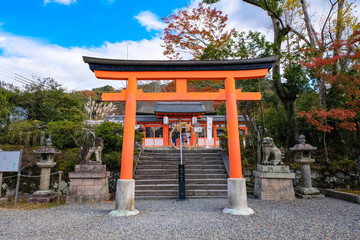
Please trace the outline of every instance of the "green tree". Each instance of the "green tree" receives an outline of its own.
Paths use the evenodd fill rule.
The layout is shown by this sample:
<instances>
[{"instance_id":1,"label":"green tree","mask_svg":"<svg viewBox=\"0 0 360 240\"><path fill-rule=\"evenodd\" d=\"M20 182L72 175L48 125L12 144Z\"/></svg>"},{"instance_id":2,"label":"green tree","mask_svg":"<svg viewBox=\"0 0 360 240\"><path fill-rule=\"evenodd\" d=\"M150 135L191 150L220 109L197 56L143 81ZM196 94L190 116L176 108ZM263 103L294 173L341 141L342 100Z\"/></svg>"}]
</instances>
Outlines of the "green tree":
<instances>
[{"instance_id":1,"label":"green tree","mask_svg":"<svg viewBox=\"0 0 360 240\"><path fill-rule=\"evenodd\" d=\"M54 121L56 122L51 122L47 124L48 134L51 134L52 144L56 147L60 149L65 149L69 148L82 147L86 140L87 130L82 122L77 123L69 121Z\"/></svg>"},{"instance_id":2,"label":"green tree","mask_svg":"<svg viewBox=\"0 0 360 240\"><path fill-rule=\"evenodd\" d=\"M8 125L6 129L0 137L2 143L5 144L17 145L32 146L39 146L40 144L40 140L43 132L45 128L45 124L43 122L36 120L25 120L27 121L23 121L14 123Z\"/></svg>"},{"instance_id":3,"label":"green tree","mask_svg":"<svg viewBox=\"0 0 360 240\"><path fill-rule=\"evenodd\" d=\"M80 98L79 98L74 94L66 93L64 88L54 80L50 78L38 78L36 83L25 85L25 89L20 94L18 105L25 110L28 119L42 121L46 123L53 121L67 120L77 122L81 121L85 118L83 108L83 104Z\"/></svg>"},{"instance_id":4,"label":"green tree","mask_svg":"<svg viewBox=\"0 0 360 240\"><path fill-rule=\"evenodd\" d=\"M0 128L2 128L10 124L11 113L13 113L15 107L16 97L16 93L14 87L8 84L1 82L0 83Z\"/></svg>"},{"instance_id":5,"label":"green tree","mask_svg":"<svg viewBox=\"0 0 360 240\"><path fill-rule=\"evenodd\" d=\"M106 86L95 88L93 88L92 91L96 93L97 95L101 95L99 94L109 92L114 92L115 90L112 86L108 85L104 85Z\"/></svg>"},{"instance_id":6,"label":"green tree","mask_svg":"<svg viewBox=\"0 0 360 240\"><path fill-rule=\"evenodd\" d=\"M123 131L124 129L123 124L119 124L111 122L103 122L95 128L95 136L103 138L104 142L104 152L119 151L123 150L122 149L123 137Z\"/></svg>"}]
</instances>

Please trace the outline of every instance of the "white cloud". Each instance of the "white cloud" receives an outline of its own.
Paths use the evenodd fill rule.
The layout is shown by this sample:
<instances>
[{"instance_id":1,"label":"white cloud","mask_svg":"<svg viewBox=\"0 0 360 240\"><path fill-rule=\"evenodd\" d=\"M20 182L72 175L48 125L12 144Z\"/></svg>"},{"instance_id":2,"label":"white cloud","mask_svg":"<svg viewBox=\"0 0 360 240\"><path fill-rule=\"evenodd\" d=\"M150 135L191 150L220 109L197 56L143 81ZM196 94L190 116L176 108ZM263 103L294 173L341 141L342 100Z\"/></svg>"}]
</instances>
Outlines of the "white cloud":
<instances>
[{"instance_id":1,"label":"white cloud","mask_svg":"<svg viewBox=\"0 0 360 240\"><path fill-rule=\"evenodd\" d=\"M75 3L78 1L76 0L44 0L44 5L45 5L52 2L66 5L71 5L69 4Z\"/></svg>"},{"instance_id":2,"label":"white cloud","mask_svg":"<svg viewBox=\"0 0 360 240\"><path fill-rule=\"evenodd\" d=\"M0 58L0 67L8 72L17 73L31 79L33 74L39 77L51 77L61 84L69 90L77 90L90 89L106 85L111 85L117 88L123 87L123 83L116 81L96 79L93 72L92 73L87 64L83 62L82 56L88 56L119 59L149 59L147 60L166 59L162 54L163 49L160 46L162 42L158 37L150 40L132 41L126 41L114 43L105 42L101 47L83 48L78 47L66 48L56 45L51 45L36 39L26 38L4 33L0 31L0 52L2 51ZM0 74L0 80L20 86L22 85L10 77Z\"/></svg>"},{"instance_id":3,"label":"white cloud","mask_svg":"<svg viewBox=\"0 0 360 240\"><path fill-rule=\"evenodd\" d=\"M265 11L259 8L247 3L243 1L235 0L222 0L219 2L210 6L214 7L219 10L228 15L228 19L227 26L230 29L234 28L238 31L258 31L263 33L270 40L272 39L271 20ZM197 7L198 3L203 1L201 0L192 0L190 7Z\"/></svg>"},{"instance_id":4,"label":"white cloud","mask_svg":"<svg viewBox=\"0 0 360 240\"><path fill-rule=\"evenodd\" d=\"M166 27L165 23L161 22L155 14L149 11L144 11L135 16L134 18L138 20L141 25L142 26L146 27L147 32L148 31L155 30L162 30Z\"/></svg>"},{"instance_id":5,"label":"white cloud","mask_svg":"<svg viewBox=\"0 0 360 240\"><path fill-rule=\"evenodd\" d=\"M101 47L76 47L66 48L56 45L49 44L41 40L37 39L24 37L6 33L0 30L0 66L13 73L17 73L31 79L33 74L40 77L51 77L61 84L69 90L77 90L90 89L106 85L111 85L118 89L124 85L120 81L102 80L96 79L94 75L83 61L81 56L90 56L106 58L123 59L140 59L149 60L166 59L163 55L162 41L158 36L150 40L132 41L126 41L111 43L106 41ZM266 14L259 10L259 13L249 11L242 1L234 0L223 0L215 5L219 9L229 15L228 27L236 27L237 30L264 30L270 22ZM148 31L153 30L160 30L164 29L164 23L160 22L157 16L147 10L139 14L135 17ZM0 80L13 83L16 85L22 85L13 79L0 73ZM53 2L66 3L77 2L73 0L46 0L45 3ZM191 2L191 6L197 6L198 0Z\"/></svg>"}]
</instances>

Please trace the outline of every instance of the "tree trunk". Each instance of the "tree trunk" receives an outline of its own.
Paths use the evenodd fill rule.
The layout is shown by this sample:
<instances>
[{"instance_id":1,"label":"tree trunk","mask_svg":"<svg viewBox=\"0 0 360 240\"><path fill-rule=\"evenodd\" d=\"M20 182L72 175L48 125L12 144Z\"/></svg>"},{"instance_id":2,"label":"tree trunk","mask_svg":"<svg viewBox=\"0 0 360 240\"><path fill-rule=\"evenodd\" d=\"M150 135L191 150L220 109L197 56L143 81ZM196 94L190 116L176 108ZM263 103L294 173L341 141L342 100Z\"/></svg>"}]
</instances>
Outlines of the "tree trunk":
<instances>
[{"instance_id":1,"label":"tree trunk","mask_svg":"<svg viewBox=\"0 0 360 240\"><path fill-rule=\"evenodd\" d=\"M307 8L307 4L306 0L300 0L301 3L304 16L304 19L306 27L311 45L312 48L316 49L316 45L315 40L314 31L310 21L310 19Z\"/></svg>"},{"instance_id":2,"label":"tree trunk","mask_svg":"<svg viewBox=\"0 0 360 240\"><path fill-rule=\"evenodd\" d=\"M258 129L257 132L257 139L256 143L257 155L257 164L261 164L262 160L261 155L262 148L261 143L261 134L260 136L261 129Z\"/></svg>"},{"instance_id":3,"label":"tree trunk","mask_svg":"<svg viewBox=\"0 0 360 240\"><path fill-rule=\"evenodd\" d=\"M291 136L288 137L288 141L289 145L288 147L291 147L298 143L299 133L298 126L296 109L294 101L288 101L287 103L287 107L285 107L287 114L288 123L291 127Z\"/></svg>"},{"instance_id":4,"label":"tree trunk","mask_svg":"<svg viewBox=\"0 0 360 240\"><path fill-rule=\"evenodd\" d=\"M287 116L287 121L289 122L291 130L291 135L288 139L287 144L288 146L292 146L296 144L298 139L298 127L297 116L295 106L295 99L289 97L284 88L281 82L280 71L280 60L277 60L274 64L272 69L273 79L273 84L276 92L285 109ZM271 16L273 24L274 34L274 54L280 56L281 50L281 43L280 26L279 22L276 18Z\"/></svg>"}]
</instances>

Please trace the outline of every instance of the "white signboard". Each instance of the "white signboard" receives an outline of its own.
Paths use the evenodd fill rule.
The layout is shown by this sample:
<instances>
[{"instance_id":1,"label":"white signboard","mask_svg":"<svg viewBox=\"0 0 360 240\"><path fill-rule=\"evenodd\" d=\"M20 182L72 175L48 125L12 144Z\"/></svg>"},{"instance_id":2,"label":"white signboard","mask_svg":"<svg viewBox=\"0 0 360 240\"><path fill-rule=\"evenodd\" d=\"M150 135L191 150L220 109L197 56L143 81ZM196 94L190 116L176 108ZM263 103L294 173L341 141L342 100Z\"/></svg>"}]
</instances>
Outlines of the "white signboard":
<instances>
[{"instance_id":1,"label":"white signboard","mask_svg":"<svg viewBox=\"0 0 360 240\"><path fill-rule=\"evenodd\" d=\"M195 127L194 130L196 132L202 132L202 129L204 128L200 127Z\"/></svg>"},{"instance_id":2,"label":"white signboard","mask_svg":"<svg viewBox=\"0 0 360 240\"><path fill-rule=\"evenodd\" d=\"M207 139L211 140L212 138L212 128L213 118L211 117L207 117Z\"/></svg>"},{"instance_id":3,"label":"white signboard","mask_svg":"<svg viewBox=\"0 0 360 240\"><path fill-rule=\"evenodd\" d=\"M0 172L18 172L21 158L21 151L0 151Z\"/></svg>"}]
</instances>

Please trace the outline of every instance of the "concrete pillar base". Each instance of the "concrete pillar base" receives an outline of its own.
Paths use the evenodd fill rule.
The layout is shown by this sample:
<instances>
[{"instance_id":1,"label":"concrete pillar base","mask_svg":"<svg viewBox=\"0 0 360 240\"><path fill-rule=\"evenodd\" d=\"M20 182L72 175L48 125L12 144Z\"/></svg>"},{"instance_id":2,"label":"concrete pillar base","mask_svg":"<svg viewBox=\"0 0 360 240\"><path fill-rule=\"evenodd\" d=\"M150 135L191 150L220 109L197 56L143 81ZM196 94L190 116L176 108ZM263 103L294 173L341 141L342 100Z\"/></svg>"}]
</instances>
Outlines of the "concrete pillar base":
<instances>
[{"instance_id":1,"label":"concrete pillar base","mask_svg":"<svg viewBox=\"0 0 360 240\"><path fill-rule=\"evenodd\" d=\"M109 216L116 217L124 217L137 215L139 212L139 211L135 209L136 210L131 211L123 210L114 210L109 213Z\"/></svg>"},{"instance_id":2,"label":"concrete pillar base","mask_svg":"<svg viewBox=\"0 0 360 240\"><path fill-rule=\"evenodd\" d=\"M131 216L135 215L139 213L139 211L134 208L135 194L135 180L133 179L118 179L117 182L116 194L115 205L115 210L114 210L108 215L116 217L125 216Z\"/></svg>"},{"instance_id":3,"label":"concrete pillar base","mask_svg":"<svg viewBox=\"0 0 360 240\"><path fill-rule=\"evenodd\" d=\"M224 209L223 212L224 213L235 215L250 215L254 213L252 209L248 207L247 202L246 184L246 180L243 178L228 178L228 193L229 207Z\"/></svg>"}]
</instances>

